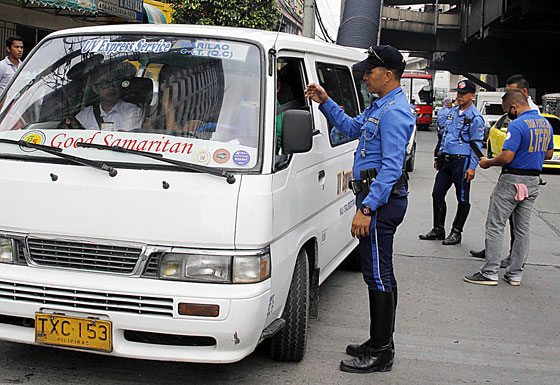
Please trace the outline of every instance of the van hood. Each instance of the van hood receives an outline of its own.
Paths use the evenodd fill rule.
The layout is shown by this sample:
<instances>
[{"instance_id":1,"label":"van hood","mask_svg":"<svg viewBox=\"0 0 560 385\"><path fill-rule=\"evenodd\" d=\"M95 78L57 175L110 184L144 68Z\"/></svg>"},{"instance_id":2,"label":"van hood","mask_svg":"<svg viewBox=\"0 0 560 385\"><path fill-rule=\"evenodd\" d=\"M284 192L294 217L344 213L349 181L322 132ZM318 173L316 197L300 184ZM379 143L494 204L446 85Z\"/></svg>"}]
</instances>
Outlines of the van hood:
<instances>
[{"instance_id":1,"label":"van hood","mask_svg":"<svg viewBox=\"0 0 560 385\"><path fill-rule=\"evenodd\" d=\"M207 174L190 172L181 170L173 171L126 169L119 168L116 177L110 177L108 173L90 167L19 161L0 159L0 200L2 204L0 219L0 231L11 231L56 238L101 239L165 246L234 248L234 240L237 205L241 176L231 185L223 178Z\"/></svg>"}]
</instances>

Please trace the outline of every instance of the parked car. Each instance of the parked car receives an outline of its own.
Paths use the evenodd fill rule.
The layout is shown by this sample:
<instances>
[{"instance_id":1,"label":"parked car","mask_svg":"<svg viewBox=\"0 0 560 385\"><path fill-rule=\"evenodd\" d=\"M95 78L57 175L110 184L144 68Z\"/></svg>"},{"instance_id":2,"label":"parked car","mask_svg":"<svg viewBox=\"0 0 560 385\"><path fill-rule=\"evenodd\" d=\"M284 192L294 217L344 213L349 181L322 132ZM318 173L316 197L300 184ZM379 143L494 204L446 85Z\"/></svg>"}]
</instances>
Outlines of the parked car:
<instances>
[{"instance_id":1,"label":"parked car","mask_svg":"<svg viewBox=\"0 0 560 385\"><path fill-rule=\"evenodd\" d=\"M510 121L506 114L504 113L492 127L490 130L487 143L487 157L490 158L494 157L502 151L503 144L506 136L508 125ZM560 118L551 114L542 114L550 123L553 129L554 139L554 151L553 158L544 162L543 168L548 169L560 169Z\"/></svg>"}]
</instances>

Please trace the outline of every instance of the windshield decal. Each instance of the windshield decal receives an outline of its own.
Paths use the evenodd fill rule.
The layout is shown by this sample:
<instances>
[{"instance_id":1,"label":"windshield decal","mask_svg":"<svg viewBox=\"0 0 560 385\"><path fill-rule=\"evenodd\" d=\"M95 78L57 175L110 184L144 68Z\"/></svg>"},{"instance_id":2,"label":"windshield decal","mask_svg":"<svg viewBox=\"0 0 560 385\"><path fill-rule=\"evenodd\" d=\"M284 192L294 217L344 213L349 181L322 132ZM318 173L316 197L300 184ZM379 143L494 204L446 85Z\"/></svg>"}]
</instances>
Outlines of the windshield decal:
<instances>
[{"instance_id":1,"label":"windshield decal","mask_svg":"<svg viewBox=\"0 0 560 385\"><path fill-rule=\"evenodd\" d=\"M83 149L78 147L79 143L97 144L159 154L169 158L189 162L196 164L214 166L225 166L249 168L255 166L256 160L256 149L233 142L229 143L212 142L196 138L189 138L158 134L80 130L31 130L22 136L21 132L15 131L4 132L2 136L7 139L21 140L32 143L59 148L72 155L83 155ZM114 159L115 154L103 153L95 154L95 158L104 159L111 161L122 160L122 154L118 154L119 159ZM26 152L34 152L37 150L20 146L20 150ZM126 161L139 161L137 158L131 157Z\"/></svg>"},{"instance_id":2,"label":"windshield decal","mask_svg":"<svg viewBox=\"0 0 560 385\"><path fill-rule=\"evenodd\" d=\"M246 60L247 53L248 49L246 45L225 42L201 40L184 40L178 42L175 47L179 49L179 52L183 55L187 55L223 59L242 60Z\"/></svg>"},{"instance_id":3,"label":"windshield decal","mask_svg":"<svg viewBox=\"0 0 560 385\"><path fill-rule=\"evenodd\" d=\"M249 153L243 150L237 150L233 155L233 159L234 163L238 165L243 166L247 165L250 161L250 157Z\"/></svg>"},{"instance_id":4,"label":"windshield decal","mask_svg":"<svg viewBox=\"0 0 560 385\"><path fill-rule=\"evenodd\" d=\"M160 53L169 52L172 46L172 42L166 42L163 38L156 42L149 42L145 39L141 39L133 42L119 41L112 41L108 39L93 39L84 42L81 52L84 53L101 53L109 55L115 53Z\"/></svg>"}]
</instances>

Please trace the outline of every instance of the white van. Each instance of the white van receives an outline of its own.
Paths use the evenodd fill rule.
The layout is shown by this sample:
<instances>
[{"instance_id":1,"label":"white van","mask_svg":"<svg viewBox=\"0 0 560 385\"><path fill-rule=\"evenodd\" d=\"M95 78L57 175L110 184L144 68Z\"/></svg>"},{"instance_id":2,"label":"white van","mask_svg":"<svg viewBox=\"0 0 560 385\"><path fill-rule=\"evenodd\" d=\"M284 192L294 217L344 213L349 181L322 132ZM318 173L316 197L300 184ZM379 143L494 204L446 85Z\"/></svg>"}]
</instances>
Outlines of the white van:
<instances>
[{"instance_id":1,"label":"white van","mask_svg":"<svg viewBox=\"0 0 560 385\"><path fill-rule=\"evenodd\" d=\"M367 104L369 95L360 86L361 74L354 79L350 66L366 56L354 50L292 35L241 29L180 25L118 25L53 32L36 47L0 98L0 251L0 339L144 359L218 363L238 361L249 354L266 338L273 359L299 361L305 352L308 317L317 315L319 286L358 245L349 232L355 210L354 197L348 188L356 142L344 137L329 137L330 127L318 108L302 96L307 82L320 82L347 113L356 116Z\"/></svg>"}]
</instances>

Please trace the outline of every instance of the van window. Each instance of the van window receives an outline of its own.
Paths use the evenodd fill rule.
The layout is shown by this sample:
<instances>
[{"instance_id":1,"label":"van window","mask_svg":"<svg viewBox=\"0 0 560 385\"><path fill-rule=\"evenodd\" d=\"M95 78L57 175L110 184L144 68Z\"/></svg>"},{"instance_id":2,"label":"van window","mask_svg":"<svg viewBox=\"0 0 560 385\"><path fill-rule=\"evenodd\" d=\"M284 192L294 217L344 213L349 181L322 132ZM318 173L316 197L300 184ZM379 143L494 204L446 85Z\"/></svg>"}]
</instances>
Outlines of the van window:
<instances>
[{"instance_id":1,"label":"van window","mask_svg":"<svg viewBox=\"0 0 560 385\"><path fill-rule=\"evenodd\" d=\"M304 91L306 83L306 79L303 70L303 62L301 58L280 57L277 61L277 70L276 77L277 81L276 98L276 117L275 122L276 132L277 154L280 152L281 144L282 118L285 111L292 109L307 109L308 103L304 96Z\"/></svg>"},{"instance_id":2,"label":"van window","mask_svg":"<svg viewBox=\"0 0 560 385\"><path fill-rule=\"evenodd\" d=\"M332 99L343 109L345 113L352 117L356 116L359 113L354 80L349 68L344 66L324 63L316 63L318 77L320 85L324 88ZM332 132L332 127L329 122L329 137L332 146L336 146L353 140L338 132Z\"/></svg>"},{"instance_id":3,"label":"van window","mask_svg":"<svg viewBox=\"0 0 560 385\"><path fill-rule=\"evenodd\" d=\"M28 140L26 132L36 132L33 140L78 155L134 163L162 164L131 154L124 156L108 151L94 151L75 146L80 142L124 147L128 149L152 152L186 162L223 168L245 169L257 166L261 105L261 68L260 51L256 45L227 40L181 36L109 35L90 36L56 38L45 41L24 66L6 94L0 113L0 137ZM38 152L21 152L16 146L12 146L13 155L38 156Z\"/></svg>"}]
</instances>

